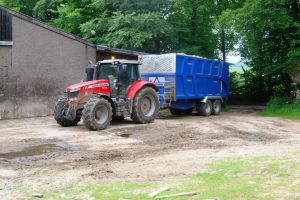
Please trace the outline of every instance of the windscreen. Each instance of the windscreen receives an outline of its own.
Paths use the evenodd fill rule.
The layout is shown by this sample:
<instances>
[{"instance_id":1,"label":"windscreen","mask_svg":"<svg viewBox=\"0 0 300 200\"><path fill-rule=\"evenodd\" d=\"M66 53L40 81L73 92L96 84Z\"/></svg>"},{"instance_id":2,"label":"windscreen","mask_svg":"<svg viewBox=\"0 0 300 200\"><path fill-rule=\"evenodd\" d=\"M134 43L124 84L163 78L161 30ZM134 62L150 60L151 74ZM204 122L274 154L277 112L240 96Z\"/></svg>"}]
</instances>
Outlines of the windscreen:
<instances>
[{"instance_id":1,"label":"windscreen","mask_svg":"<svg viewBox=\"0 0 300 200\"><path fill-rule=\"evenodd\" d=\"M115 77L116 77L117 72L116 74L117 67L115 66L117 65L107 64L101 64L98 69L96 75L96 79L103 79L109 77L111 75Z\"/></svg>"}]
</instances>

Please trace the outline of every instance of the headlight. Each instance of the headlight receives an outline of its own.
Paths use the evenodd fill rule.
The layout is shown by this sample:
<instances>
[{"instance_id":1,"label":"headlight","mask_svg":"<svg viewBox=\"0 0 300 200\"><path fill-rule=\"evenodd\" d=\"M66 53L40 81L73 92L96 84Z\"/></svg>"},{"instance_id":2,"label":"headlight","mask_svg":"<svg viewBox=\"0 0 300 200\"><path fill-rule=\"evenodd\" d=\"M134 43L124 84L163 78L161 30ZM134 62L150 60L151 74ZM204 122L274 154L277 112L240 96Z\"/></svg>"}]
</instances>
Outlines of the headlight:
<instances>
[{"instance_id":1,"label":"headlight","mask_svg":"<svg viewBox=\"0 0 300 200\"><path fill-rule=\"evenodd\" d=\"M80 90L80 88L73 88L75 89L71 89L70 92L75 92Z\"/></svg>"}]
</instances>

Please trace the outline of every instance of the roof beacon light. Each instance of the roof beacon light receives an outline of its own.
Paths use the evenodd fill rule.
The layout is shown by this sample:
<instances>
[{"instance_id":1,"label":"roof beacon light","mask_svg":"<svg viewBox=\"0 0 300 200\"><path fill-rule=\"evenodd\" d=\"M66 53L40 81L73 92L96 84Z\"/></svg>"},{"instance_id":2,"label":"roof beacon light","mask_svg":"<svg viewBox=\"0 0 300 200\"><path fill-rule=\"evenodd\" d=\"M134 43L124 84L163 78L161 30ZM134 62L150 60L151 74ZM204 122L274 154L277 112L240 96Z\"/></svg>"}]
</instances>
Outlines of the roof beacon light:
<instances>
[{"instance_id":1,"label":"roof beacon light","mask_svg":"<svg viewBox=\"0 0 300 200\"><path fill-rule=\"evenodd\" d=\"M143 57L141 56L143 55L139 55L138 59L139 57L139 61L141 61Z\"/></svg>"}]
</instances>

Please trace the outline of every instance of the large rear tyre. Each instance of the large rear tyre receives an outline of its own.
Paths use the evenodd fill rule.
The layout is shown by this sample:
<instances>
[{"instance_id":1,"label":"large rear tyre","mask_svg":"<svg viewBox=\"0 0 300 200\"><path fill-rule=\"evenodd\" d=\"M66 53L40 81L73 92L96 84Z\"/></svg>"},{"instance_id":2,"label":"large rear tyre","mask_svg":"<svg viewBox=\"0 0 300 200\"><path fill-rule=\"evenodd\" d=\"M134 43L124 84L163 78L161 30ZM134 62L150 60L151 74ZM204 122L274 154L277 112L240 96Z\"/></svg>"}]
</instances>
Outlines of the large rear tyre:
<instances>
[{"instance_id":1,"label":"large rear tyre","mask_svg":"<svg viewBox=\"0 0 300 200\"><path fill-rule=\"evenodd\" d=\"M154 121L158 113L159 107L159 101L158 96L156 92L153 88L147 87L145 87L138 92L134 98L133 103L131 118L135 123L140 123L144 124L145 123L149 123Z\"/></svg>"},{"instance_id":2,"label":"large rear tyre","mask_svg":"<svg viewBox=\"0 0 300 200\"><path fill-rule=\"evenodd\" d=\"M206 103L201 102L197 103L197 105L196 109L198 113L198 115L203 116L209 116L211 114L212 110L212 104L210 100L207 100Z\"/></svg>"},{"instance_id":3,"label":"large rear tyre","mask_svg":"<svg viewBox=\"0 0 300 200\"><path fill-rule=\"evenodd\" d=\"M221 110L221 104L220 100L213 100L212 103L212 110L211 115L219 115Z\"/></svg>"},{"instance_id":4,"label":"large rear tyre","mask_svg":"<svg viewBox=\"0 0 300 200\"><path fill-rule=\"evenodd\" d=\"M64 127L68 127L77 125L81 118L79 117L77 117L73 120L69 120L63 117L64 108L65 102L67 98L63 97L56 102L56 104L54 110L54 118L58 124Z\"/></svg>"},{"instance_id":5,"label":"large rear tyre","mask_svg":"<svg viewBox=\"0 0 300 200\"><path fill-rule=\"evenodd\" d=\"M108 125L109 125L112 118L112 108L110 104L106 99L102 98L92 98L84 105L83 114L83 123L85 127L91 130L101 130L106 129Z\"/></svg>"}]
</instances>

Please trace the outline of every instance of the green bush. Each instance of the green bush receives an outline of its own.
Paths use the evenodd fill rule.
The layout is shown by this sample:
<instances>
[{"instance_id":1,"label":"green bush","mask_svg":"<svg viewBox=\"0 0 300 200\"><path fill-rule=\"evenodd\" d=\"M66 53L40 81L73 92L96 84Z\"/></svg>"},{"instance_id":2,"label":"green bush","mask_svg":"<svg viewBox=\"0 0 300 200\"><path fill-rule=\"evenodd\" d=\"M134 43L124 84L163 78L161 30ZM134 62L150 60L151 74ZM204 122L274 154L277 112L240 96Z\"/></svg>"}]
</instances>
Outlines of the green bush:
<instances>
[{"instance_id":1,"label":"green bush","mask_svg":"<svg viewBox=\"0 0 300 200\"><path fill-rule=\"evenodd\" d=\"M266 109L260 112L260 115L263 116L280 117L292 119L296 119L300 120L300 100L296 99L297 100L292 100L291 97L287 96L289 97L273 97L271 100L267 105Z\"/></svg>"}]
</instances>

